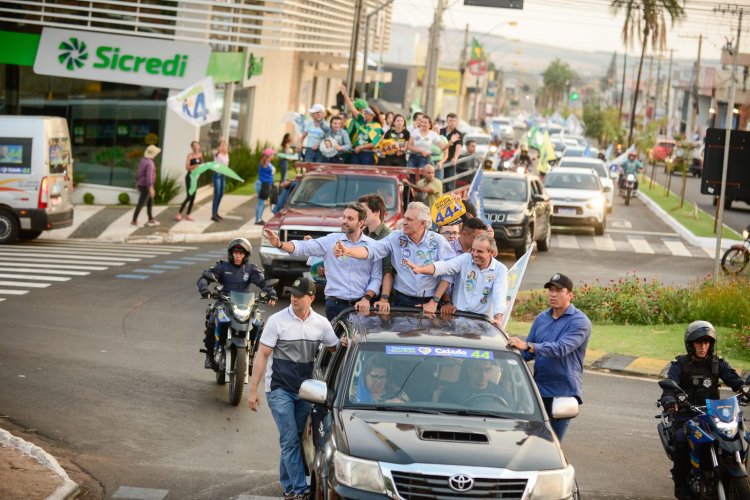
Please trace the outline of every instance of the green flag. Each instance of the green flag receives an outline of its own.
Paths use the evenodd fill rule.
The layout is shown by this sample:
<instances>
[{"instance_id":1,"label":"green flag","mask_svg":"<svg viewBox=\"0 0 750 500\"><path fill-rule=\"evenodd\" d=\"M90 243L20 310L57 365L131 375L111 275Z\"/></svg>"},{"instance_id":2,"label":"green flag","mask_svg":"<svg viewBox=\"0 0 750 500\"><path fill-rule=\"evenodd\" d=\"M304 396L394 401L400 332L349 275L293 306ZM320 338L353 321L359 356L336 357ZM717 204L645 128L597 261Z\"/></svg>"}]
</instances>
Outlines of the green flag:
<instances>
[{"instance_id":1,"label":"green flag","mask_svg":"<svg viewBox=\"0 0 750 500\"><path fill-rule=\"evenodd\" d=\"M207 170L213 170L213 171L227 176L239 181L245 181L240 176L227 166L216 161L203 164L199 166L190 173L190 186L188 190L188 195L193 195L197 188L197 180L200 175Z\"/></svg>"}]
</instances>

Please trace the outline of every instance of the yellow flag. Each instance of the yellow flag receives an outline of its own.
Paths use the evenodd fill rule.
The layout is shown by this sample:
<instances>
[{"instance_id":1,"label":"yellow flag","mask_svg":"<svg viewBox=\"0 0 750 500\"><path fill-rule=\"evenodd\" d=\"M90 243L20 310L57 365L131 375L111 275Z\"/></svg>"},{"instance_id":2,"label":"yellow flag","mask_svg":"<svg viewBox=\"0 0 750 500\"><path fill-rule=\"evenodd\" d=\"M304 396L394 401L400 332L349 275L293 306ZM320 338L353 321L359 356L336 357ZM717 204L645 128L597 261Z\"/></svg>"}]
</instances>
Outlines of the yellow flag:
<instances>
[{"instance_id":1,"label":"yellow flag","mask_svg":"<svg viewBox=\"0 0 750 500\"><path fill-rule=\"evenodd\" d=\"M555 151L549 135L547 131L544 131L543 140L541 144L537 167L537 172L544 174L548 173L551 168L549 162L550 161L555 159Z\"/></svg>"}]
</instances>

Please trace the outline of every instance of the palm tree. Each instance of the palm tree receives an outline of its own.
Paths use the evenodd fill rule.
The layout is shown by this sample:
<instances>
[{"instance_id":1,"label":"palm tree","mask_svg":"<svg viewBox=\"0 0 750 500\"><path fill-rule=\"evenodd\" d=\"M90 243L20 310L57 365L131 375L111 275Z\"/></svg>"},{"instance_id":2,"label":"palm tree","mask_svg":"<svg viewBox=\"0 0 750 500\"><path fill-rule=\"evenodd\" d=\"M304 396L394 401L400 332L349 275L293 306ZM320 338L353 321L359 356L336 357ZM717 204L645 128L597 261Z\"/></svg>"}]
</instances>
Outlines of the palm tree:
<instances>
[{"instance_id":1,"label":"palm tree","mask_svg":"<svg viewBox=\"0 0 750 500\"><path fill-rule=\"evenodd\" d=\"M622 32L622 38L625 45L632 46L636 34L639 38L642 48L630 121L628 140L628 145L632 144L632 138L643 63L646 47L650 36L653 49L665 49L666 43L667 24L665 14L669 14L670 20L672 25L677 21L681 20L684 15L684 1L674 0L612 0L611 5L614 15L624 10L625 16L625 21Z\"/></svg>"}]
</instances>

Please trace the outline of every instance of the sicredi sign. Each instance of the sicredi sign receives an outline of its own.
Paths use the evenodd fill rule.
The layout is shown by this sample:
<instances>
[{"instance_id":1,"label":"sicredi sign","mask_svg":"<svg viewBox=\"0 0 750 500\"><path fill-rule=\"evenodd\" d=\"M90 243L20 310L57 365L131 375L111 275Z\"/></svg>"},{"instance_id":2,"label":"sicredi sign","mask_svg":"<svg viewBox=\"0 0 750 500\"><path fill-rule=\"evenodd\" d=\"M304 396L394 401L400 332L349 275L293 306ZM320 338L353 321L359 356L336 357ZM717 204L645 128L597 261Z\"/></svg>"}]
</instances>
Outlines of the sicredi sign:
<instances>
[{"instance_id":1,"label":"sicredi sign","mask_svg":"<svg viewBox=\"0 0 750 500\"><path fill-rule=\"evenodd\" d=\"M205 77L211 51L208 45L126 36L121 36L89 32L44 28L34 66L35 73L54 76L129 84L152 87L182 89Z\"/></svg>"}]
</instances>

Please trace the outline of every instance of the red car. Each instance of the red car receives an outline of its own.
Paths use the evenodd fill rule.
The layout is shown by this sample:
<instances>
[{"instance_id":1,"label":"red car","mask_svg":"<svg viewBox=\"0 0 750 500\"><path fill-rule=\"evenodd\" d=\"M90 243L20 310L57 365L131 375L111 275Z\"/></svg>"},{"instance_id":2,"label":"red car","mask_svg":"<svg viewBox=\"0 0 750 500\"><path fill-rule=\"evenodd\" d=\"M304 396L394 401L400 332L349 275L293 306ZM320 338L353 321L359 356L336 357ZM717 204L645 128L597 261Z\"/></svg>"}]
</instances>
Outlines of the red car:
<instances>
[{"instance_id":1,"label":"red car","mask_svg":"<svg viewBox=\"0 0 750 500\"><path fill-rule=\"evenodd\" d=\"M650 150L649 157L651 162L663 162L670 156L671 156L676 146L676 141L667 139L663 139L657 141L656 145Z\"/></svg>"}]
</instances>

